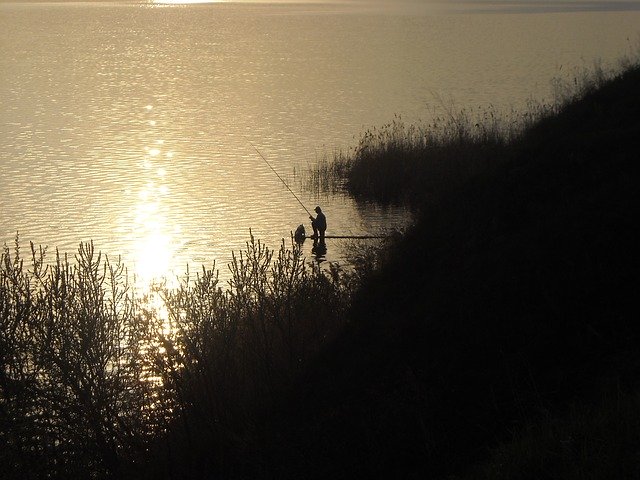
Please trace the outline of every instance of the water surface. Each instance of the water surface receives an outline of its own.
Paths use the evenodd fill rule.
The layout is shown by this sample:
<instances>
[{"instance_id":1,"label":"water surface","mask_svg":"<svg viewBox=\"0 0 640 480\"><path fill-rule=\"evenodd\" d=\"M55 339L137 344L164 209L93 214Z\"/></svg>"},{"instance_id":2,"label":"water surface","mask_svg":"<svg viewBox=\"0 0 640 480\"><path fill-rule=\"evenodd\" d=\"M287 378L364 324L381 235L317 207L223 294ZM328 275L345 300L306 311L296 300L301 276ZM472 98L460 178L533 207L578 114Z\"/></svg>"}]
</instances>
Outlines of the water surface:
<instances>
[{"instance_id":1,"label":"water surface","mask_svg":"<svg viewBox=\"0 0 640 480\"><path fill-rule=\"evenodd\" d=\"M318 197L301 189L294 175L326 154L356 145L361 133L401 115L405 122L426 121L450 108L522 108L529 99L549 98L551 79L600 59L610 64L637 44L640 16L636 11L540 13L501 11L389 11L336 6L215 4L159 7L129 4L0 4L0 176L0 241L11 242L17 231L23 239L73 253L80 241L94 240L96 247L112 256L121 255L133 271L142 278L183 273L186 265L217 264L223 274L232 251L243 247L250 231L274 249L298 224L307 221L307 214L250 145L255 144L310 210L321 203L333 234L365 234L407 224L407 211L358 204L342 194ZM345 262L343 246L339 242L328 244L327 260Z\"/></svg>"}]
</instances>

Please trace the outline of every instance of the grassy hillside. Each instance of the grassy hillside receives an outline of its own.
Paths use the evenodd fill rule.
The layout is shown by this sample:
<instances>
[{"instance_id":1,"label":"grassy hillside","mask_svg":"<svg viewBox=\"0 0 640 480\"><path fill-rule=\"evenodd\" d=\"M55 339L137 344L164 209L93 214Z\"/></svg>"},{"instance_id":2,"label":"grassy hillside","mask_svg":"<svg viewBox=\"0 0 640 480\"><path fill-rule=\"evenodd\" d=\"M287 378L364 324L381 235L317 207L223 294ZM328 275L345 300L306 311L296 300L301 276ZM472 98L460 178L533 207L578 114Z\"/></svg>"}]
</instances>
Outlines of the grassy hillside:
<instances>
[{"instance_id":1,"label":"grassy hillside","mask_svg":"<svg viewBox=\"0 0 640 480\"><path fill-rule=\"evenodd\" d=\"M638 309L637 235L640 134L640 69L635 67L535 123L513 141L454 135L452 145L420 146L420 152L391 154L388 147L373 170L397 172L391 183L417 186L409 180L419 168L410 162L422 162L420 178L429 178L429 165L442 165L423 154L436 150L440 158L455 158L461 174L450 174L445 189L430 181L438 195L412 194L421 207L417 224L395 247L385 267L371 277L354 302L350 329L310 370L279 421L288 425L282 453L273 463L296 466L287 471L307 477L342 477L417 478L426 472L441 477L470 474L492 478L580 478L587 455L595 478L605 478L604 471L627 479L638 473L638 415L622 414L636 411L640 367ZM596 427L588 422L604 415L598 440L587 445L579 442ZM583 423L571 421L572 415L587 410ZM430 170L442 180L445 169L436 168ZM563 445L565 450L549 454L549 447ZM556 437L558 431L567 432L562 444ZM628 422L625 436L617 431ZM393 170L397 160L404 166Z\"/></svg>"}]
</instances>

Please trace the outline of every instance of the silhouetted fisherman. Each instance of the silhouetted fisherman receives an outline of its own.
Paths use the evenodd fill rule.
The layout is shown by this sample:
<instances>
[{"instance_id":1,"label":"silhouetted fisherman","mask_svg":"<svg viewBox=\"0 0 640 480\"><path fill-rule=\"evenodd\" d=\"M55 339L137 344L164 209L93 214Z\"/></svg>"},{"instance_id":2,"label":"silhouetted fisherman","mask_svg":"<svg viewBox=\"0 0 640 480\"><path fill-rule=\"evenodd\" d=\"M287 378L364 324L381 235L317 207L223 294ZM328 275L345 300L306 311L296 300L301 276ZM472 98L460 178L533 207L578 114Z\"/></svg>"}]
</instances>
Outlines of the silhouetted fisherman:
<instances>
[{"instance_id":1,"label":"silhouetted fisherman","mask_svg":"<svg viewBox=\"0 0 640 480\"><path fill-rule=\"evenodd\" d=\"M316 218L310 216L312 226L314 233L314 238L319 238L323 243L325 238L325 232L327 227L326 218L321 209L319 205L314 209L317 214Z\"/></svg>"}]
</instances>

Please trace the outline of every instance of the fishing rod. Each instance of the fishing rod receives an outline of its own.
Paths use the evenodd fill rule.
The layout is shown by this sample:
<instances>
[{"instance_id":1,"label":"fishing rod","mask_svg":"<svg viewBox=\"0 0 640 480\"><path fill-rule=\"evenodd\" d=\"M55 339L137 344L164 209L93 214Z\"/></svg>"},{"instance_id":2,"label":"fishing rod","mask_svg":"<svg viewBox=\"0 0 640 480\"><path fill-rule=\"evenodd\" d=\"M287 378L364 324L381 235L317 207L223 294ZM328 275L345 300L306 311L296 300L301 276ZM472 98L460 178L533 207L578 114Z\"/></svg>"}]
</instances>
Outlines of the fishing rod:
<instances>
[{"instance_id":1,"label":"fishing rod","mask_svg":"<svg viewBox=\"0 0 640 480\"><path fill-rule=\"evenodd\" d=\"M312 214L309 211L294 192L290 188L288 185L271 165L267 160L255 146L250 142L249 143L256 151L259 155L275 174L285 186L289 191L296 199L298 202L309 215L311 218Z\"/></svg>"}]
</instances>

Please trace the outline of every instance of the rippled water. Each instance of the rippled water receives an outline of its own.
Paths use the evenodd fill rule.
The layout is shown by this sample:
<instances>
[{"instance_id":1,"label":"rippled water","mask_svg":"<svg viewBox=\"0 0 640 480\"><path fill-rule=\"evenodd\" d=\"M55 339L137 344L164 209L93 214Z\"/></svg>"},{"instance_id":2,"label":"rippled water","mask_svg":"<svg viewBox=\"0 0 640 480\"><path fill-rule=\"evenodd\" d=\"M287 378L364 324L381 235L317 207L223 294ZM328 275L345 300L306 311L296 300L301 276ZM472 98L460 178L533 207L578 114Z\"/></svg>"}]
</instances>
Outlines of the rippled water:
<instances>
[{"instance_id":1,"label":"rippled water","mask_svg":"<svg viewBox=\"0 0 640 480\"><path fill-rule=\"evenodd\" d=\"M612 62L637 42L639 12L504 13L383 12L336 6L224 5L155 6L111 3L89 4L0 4L0 103L0 240L10 243L18 230L22 239L73 253L80 241L94 240L96 247L112 256L120 255L141 278L184 273L185 266L216 263L223 273L232 251L241 248L252 232L274 249L299 224L307 220L307 214L250 145L254 143L309 208L322 204L332 234L364 234L407 223L407 212L358 204L344 196L317 197L300 189L295 174L336 148L353 147L364 129L382 125L398 114L407 122L426 120L448 107L451 100L459 107L521 107L528 99L549 96L551 78L598 58ZM328 244L327 261L344 261L344 247L338 242Z\"/></svg>"}]
</instances>

